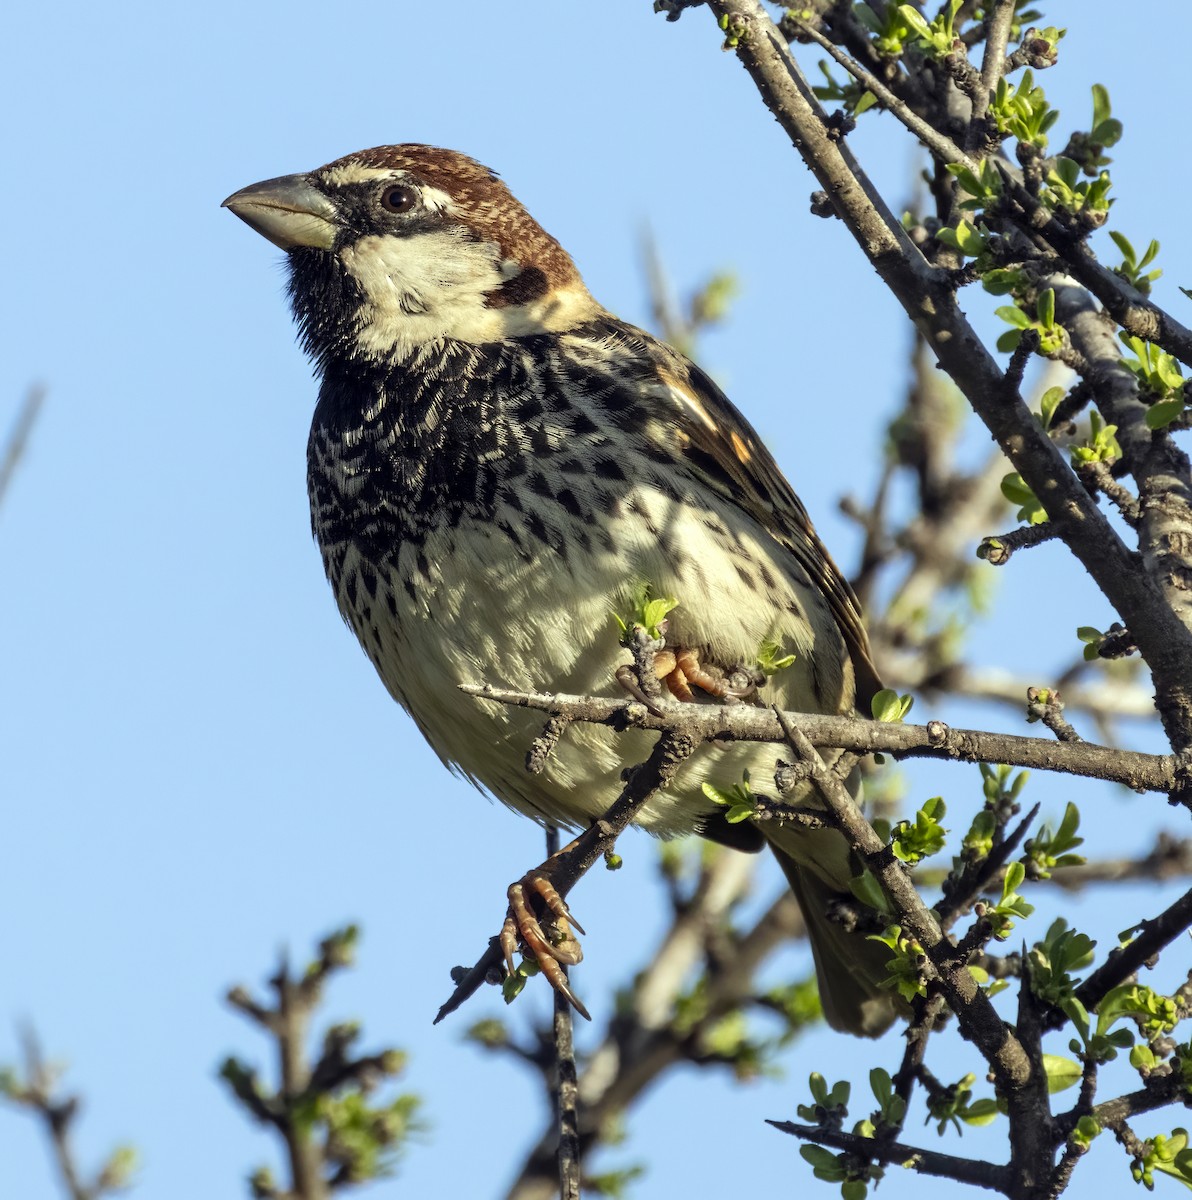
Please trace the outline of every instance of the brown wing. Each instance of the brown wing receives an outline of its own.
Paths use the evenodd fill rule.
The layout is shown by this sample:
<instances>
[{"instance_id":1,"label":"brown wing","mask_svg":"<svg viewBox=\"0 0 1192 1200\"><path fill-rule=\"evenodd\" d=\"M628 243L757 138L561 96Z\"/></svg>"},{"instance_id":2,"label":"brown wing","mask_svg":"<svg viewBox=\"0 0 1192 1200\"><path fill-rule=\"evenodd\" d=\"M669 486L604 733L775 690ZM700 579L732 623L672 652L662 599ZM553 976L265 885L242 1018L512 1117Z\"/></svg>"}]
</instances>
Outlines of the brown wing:
<instances>
[{"instance_id":1,"label":"brown wing","mask_svg":"<svg viewBox=\"0 0 1192 1200\"><path fill-rule=\"evenodd\" d=\"M690 442L687 452L698 460L703 455L709 482L759 521L778 542L787 547L823 592L848 648L855 669L858 707L867 714L871 697L883 688L871 655L857 597L822 544L801 501L745 418L705 373L681 355L668 349L668 357L659 373Z\"/></svg>"}]
</instances>

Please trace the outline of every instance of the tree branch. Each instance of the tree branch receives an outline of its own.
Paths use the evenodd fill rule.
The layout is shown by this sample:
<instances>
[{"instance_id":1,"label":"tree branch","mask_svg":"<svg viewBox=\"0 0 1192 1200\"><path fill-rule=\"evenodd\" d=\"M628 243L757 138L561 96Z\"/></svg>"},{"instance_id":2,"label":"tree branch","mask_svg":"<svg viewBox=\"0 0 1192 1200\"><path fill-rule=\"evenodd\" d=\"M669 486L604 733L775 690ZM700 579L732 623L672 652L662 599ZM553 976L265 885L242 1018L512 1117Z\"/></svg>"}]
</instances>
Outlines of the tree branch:
<instances>
[{"instance_id":1,"label":"tree branch","mask_svg":"<svg viewBox=\"0 0 1192 1200\"><path fill-rule=\"evenodd\" d=\"M1175 750L1192 749L1192 633L1174 612L1151 576L1135 569L1136 557L1130 553L1015 390L1005 387L1004 376L957 305L950 277L927 264L845 148L829 136L825 115L787 47L759 0L709 0L709 7L735 31L734 47L765 101L829 196L839 215L937 355L940 365L956 382L1061 531L1061 535L1130 628L1166 702L1161 715Z\"/></svg>"},{"instance_id":2,"label":"tree branch","mask_svg":"<svg viewBox=\"0 0 1192 1200\"><path fill-rule=\"evenodd\" d=\"M665 730L646 761L634 768L621 794L601 819L597 821L552 863L551 880L558 893L564 897L593 864L615 845L618 838L655 791L667 787L681 765L697 746L698 741L684 731ZM456 989L439 1010L434 1020L435 1025L459 1007L497 970L503 955L494 937L486 951L472 968L459 973ZM480 694L465 685L461 690L473 694Z\"/></svg>"},{"instance_id":3,"label":"tree branch","mask_svg":"<svg viewBox=\"0 0 1192 1200\"><path fill-rule=\"evenodd\" d=\"M63 1185L70 1200L97 1200L127 1187L135 1164L135 1154L130 1147L121 1147L112 1153L102 1168L88 1182L77 1164L71 1134L81 1106L79 1095L56 1095L59 1072L44 1061L39 1042L32 1028L26 1027L19 1031L25 1058L24 1080L18 1080L13 1072L0 1072L0 1095L36 1114L46 1129L55 1162Z\"/></svg>"},{"instance_id":4,"label":"tree branch","mask_svg":"<svg viewBox=\"0 0 1192 1200\"><path fill-rule=\"evenodd\" d=\"M1087 977L1076 990L1075 996L1088 1010L1094 1010L1110 990L1126 980L1192 925L1192 891L1191 889L1156 917L1141 923L1141 931L1128 946L1113 949L1104 964Z\"/></svg>"},{"instance_id":5,"label":"tree branch","mask_svg":"<svg viewBox=\"0 0 1192 1200\"><path fill-rule=\"evenodd\" d=\"M769 1119L766 1123L785 1133L881 1163L907 1166L921 1174L951 1179L955 1181L1009 1194L1009 1172L1007 1167L976 1159L959 1157L876 1138L870 1138L832 1129Z\"/></svg>"},{"instance_id":6,"label":"tree branch","mask_svg":"<svg viewBox=\"0 0 1192 1200\"><path fill-rule=\"evenodd\" d=\"M1011 1033L975 981L963 957L944 934L933 912L925 905L905 868L893 855L862 814L842 781L822 760L805 734L775 709L775 717L783 727L787 742L801 761L809 765L811 779L837 825L866 866L873 872L890 900L903 928L921 945L965 1034L984 1056L1008 1102L1012 1123L1025 1115L1019 1111L1021 1097L1033 1080L1033 1067L1017 1038Z\"/></svg>"},{"instance_id":7,"label":"tree branch","mask_svg":"<svg viewBox=\"0 0 1192 1200\"><path fill-rule=\"evenodd\" d=\"M1154 755L1088 743L1058 743L1051 740L952 728L937 720L924 725L896 724L843 716L793 713L782 715L801 729L815 746L849 750L861 754L884 752L905 756L969 762L1001 763L1119 782L1138 791L1171 792L1178 780L1177 760L1171 755ZM742 705L673 705L660 717L635 700L519 692L485 685L461 685L460 690L475 698L564 715L572 721L601 724L618 729L631 728L669 730L699 741L722 739L780 743L786 740L779 718L771 709Z\"/></svg>"},{"instance_id":8,"label":"tree branch","mask_svg":"<svg viewBox=\"0 0 1192 1200\"><path fill-rule=\"evenodd\" d=\"M26 393L13 426L0 454L0 504L2 504L14 474L25 453L30 435L41 409L45 395L45 388L33 385Z\"/></svg>"}]
</instances>

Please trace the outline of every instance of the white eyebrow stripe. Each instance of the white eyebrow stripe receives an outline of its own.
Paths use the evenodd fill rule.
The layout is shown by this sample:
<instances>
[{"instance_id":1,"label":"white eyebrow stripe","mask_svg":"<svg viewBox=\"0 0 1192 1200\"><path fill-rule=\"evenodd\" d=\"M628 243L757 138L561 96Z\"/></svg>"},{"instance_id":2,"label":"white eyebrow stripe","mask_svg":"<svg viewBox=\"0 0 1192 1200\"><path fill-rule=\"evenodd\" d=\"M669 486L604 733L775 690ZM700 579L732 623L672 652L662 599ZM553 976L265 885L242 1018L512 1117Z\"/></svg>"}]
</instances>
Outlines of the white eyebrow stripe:
<instances>
[{"instance_id":1,"label":"white eyebrow stripe","mask_svg":"<svg viewBox=\"0 0 1192 1200\"><path fill-rule=\"evenodd\" d=\"M460 208L450 194L437 188L427 185L420 185L418 189L421 195L424 204L427 208L457 216Z\"/></svg>"},{"instance_id":2,"label":"white eyebrow stripe","mask_svg":"<svg viewBox=\"0 0 1192 1200\"><path fill-rule=\"evenodd\" d=\"M389 178L403 178L409 173L398 169L369 167L349 162L324 173L323 178L325 182L335 186L340 186Z\"/></svg>"},{"instance_id":3,"label":"white eyebrow stripe","mask_svg":"<svg viewBox=\"0 0 1192 1200\"><path fill-rule=\"evenodd\" d=\"M450 194L428 184L421 184L412 177L412 173L406 170L368 167L357 164L346 164L323 174L323 181L330 186L344 186L390 179L397 181L408 180L419 191L426 209L458 216L461 209Z\"/></svg>"}]
</instances>

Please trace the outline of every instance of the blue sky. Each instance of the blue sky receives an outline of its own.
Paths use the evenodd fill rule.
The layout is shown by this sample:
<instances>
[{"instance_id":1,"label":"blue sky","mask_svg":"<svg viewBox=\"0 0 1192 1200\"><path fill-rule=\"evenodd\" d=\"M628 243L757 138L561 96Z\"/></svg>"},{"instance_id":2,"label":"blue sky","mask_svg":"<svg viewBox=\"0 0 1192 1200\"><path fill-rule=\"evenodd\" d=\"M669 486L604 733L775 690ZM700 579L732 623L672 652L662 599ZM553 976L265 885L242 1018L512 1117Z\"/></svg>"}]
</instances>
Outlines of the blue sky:
<instances>
[{"instance_id":1,"label":"blue sky","mask_svg":"<svg viewBox=\"0 0 1192 1200\"><path fill-rule=\"evenodd\" d=\"M0 84L7 127L6 349L0 361L0 428L32 382L49 388L42 420L0 516L0 583L4 959L0 1001L0 1063L16 1056L15 1022L28 1016L88 1101L77 1140L88 1165L121 1139L142 1151L139 1196L189 1200L244 1194L242 1179L273 1147L226 1099L213 1071L227 1052L259 1060L265 1046L219 999L228 984L261 980L284 943L300 958L322 933L351 918L365 926L360 967L330 989L327 1016L362 1018L371 1042L409 1049L408 1086L424 1094L431 1133L378 1195L494 1196L541 1124L533 1083L460 1042L464 1023L498 1009L494 996L432 1030L451 964L472 960L501 919L503 887L541 856L541 833L448 775L389 699L337 616L308 532L303 453L315 389L290 327L278 253L218 206L233 189L382 142L423 141L457 147L492 165L573 255L598 299L633 321L647 318L636 242L648 221L681 290L719 267L736 271L743 291L729 323L706 339L701 356L772 445L841 562L853 562L855 533L834 510L842 491L864 492L885 419L905 379L906 322L840 226L807 214L812 181L702 11L669 25L643 0L583 4L318 6L308 3L92 6L71 1L10 12ZM1140 5L1124 28L1108 28L1121 6L1101 2L1051 10L1075 25L1044 82L1069 127L1087 121L1089 84L1106 82L1127 136L1115 154L1115 229L1164 242L1159 298L1185 319L1189 236L1173 216L1175 157L1159 140L1183 105L1183 40L1143 33L1170 5ZM865 1073L868 1049L825 1034L794 1049L787 1079L736 1090L711 1074L679 1073L635 1112L620 1160L651 1160L637 1200L708 1195L806 1175L793 1145L760 1122L793 1114L811 1068ZM1054 544L1017 558L1002 575L998 617L973 632L980 660L1046 675L1073 653L1072 627L1111 619L1076 565ZM589 957L577 980L590 1005L604 1006L664 920L647 839L625 841L626 870L592 875L575 895ZM0 1192L26 1200L53 1196L44 1147L25 1117L0 1108ZM1168 816L1161 800L1103 792L1085 810L1094 850L1144 845ZM906 140L885 116L863 122L854 145L897 200L910 190ZM1080 919L1104 939L1162 898L1153 887L1080 902ZM912 769L912 796L943 790L958 813L980 801L974 769ZM1105 1170L1085 1173L1082 1197L1120 1195L1128 1178L1121 1155L1100 1148ZM882 1184L882 1196L947 1194L898 1172ZM1037 780L1037 798L1058 814L1069 789ZM1057 619L1041 615L1039 596L1058 593L1074 604ZM453 883L428 928L426 900L446 874ZM971 721L972 709L945 707L931 715ZM521 1007L545 1012L544 988Z\"/></svg>"}]
</instances>

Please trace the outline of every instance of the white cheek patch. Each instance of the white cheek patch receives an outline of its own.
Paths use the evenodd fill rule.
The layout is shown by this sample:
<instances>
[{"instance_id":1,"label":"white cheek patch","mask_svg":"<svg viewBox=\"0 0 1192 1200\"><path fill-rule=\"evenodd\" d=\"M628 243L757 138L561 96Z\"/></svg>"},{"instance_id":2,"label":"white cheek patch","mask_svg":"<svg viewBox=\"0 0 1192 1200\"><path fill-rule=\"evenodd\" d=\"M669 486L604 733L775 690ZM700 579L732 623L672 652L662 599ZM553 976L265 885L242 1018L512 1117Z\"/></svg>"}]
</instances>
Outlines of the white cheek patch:
<instances>
[{"instance_id":1,"label":"white cheek patch","mask_svg":"<svg viewBox=\"0 0 1192 1200\"><path fill-rule=\"evenodd\" d=\"M494 244L472 241L458 229L449 228L402 237L388 235L363 237L340 253L346 270L358 283L366 299L359 339L362 349L381 357L407 357L414 346L445 338L474 342L494 340L500 336L501 316L485 304L485 295L503 283L499 250Z\"/></svg>"}]
</instances>

